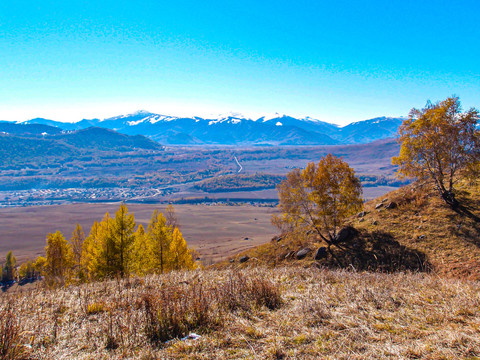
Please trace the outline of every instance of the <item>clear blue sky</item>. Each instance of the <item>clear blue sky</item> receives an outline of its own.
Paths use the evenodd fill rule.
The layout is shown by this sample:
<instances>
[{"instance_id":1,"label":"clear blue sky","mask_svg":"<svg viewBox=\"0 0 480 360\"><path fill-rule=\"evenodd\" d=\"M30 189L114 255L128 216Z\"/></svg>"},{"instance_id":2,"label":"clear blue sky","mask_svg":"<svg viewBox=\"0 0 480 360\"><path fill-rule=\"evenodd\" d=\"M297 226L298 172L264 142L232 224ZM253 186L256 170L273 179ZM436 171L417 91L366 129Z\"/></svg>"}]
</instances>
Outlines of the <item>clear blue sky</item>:
<instances>
[{"instance_id":1,"label":"clear blue sky","mask_svg":"<svg viewBox=\"0 0 480 360\"><path fill-rule=\"evenodd\" d=\"M0 2L0 119L23 120L34 117L44 117L64 121L75 121L83 118L106 117L143 109L169 115L203 115L234 111L253 116L277 112L297 116L310 116L326 121L342 124L383 115L392 116L407 115L411 107L422 107L428 99L436 101L453 94L459 95L464 107L480 107L480 1L381 0L377 1L302 1L227 1L159 1L87 1L13 0Z\"/></svg>"}]
</instances>

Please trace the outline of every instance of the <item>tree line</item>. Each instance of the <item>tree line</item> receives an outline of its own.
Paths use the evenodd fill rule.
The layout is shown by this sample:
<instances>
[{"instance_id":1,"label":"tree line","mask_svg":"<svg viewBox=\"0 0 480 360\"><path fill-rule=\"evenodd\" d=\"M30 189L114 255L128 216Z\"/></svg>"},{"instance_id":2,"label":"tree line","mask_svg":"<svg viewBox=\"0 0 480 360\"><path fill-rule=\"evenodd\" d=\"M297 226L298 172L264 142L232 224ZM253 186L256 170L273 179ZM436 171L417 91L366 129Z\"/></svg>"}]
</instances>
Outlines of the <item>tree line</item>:
<instances>
[{"instance_id":1,"label":"tree line","mask_svg":"<svg viewBox=\"0 0 480 360\"><path fill-rule=\"evenodd\" d=\"M99 223L96 219L87 237L78 223L68 241L59 230L46 236L45 256L40 256L34 261L28 261L21 265L16 274L16 260L11 251L7 254L6 262L2 269L2 282L11 281L17 277L28 278L43 276L48 286L60 286L69 284L102 280L108 278L161 273L173 270L192 269L198 265L194 262L195 251L189 248L179 228L174 208L169 204L164 214L155 209L146 230L142 224L136 224L134 215L123 202L113 217L107 212Z\"/></svg>"}]
</instances>

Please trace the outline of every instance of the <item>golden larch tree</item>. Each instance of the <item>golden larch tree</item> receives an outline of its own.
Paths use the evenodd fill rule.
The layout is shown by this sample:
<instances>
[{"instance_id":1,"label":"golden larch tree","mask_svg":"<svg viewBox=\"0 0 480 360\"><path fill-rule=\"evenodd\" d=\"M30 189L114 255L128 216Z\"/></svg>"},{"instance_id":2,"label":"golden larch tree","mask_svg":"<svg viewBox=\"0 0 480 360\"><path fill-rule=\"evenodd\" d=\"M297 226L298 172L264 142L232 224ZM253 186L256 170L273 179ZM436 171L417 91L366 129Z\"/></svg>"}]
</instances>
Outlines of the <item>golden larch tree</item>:
<instances>
[{"instance_id":1,"label":"golden larch tree","mask_svg":"<svg viewBox=\"0 0 480 360\"><path fill-rule=\"evenodd\" d=\"M166 219L163 214L157 210L152 213L152 217L147 229L147 238L150 261L150 267L153 272L158 273L163 273L170 269L170 244L172 240L172 228L166 224Z\"/></svg>"},{"instance_id":2,"label":"golden larch tree","mask_svg":"<svg viewBox=\"0 0 480 360\"><path fill-rule=\"evenodd\" d=\"M114 243L115 263L115 269L121 277L123 277L129 274L130 255L134 239L134 235L136 224L134 214L129 212L127 207L123 202L115 214L112 231L112 235Z\"/></svg>"},{"instance_id":3,"label":"golden larch tree","mask_svg":"<svg viewBox=\"0 0 480 360\"><path fill-rule=\"evenodd\" d=\"M149 254L148 246L147 235L144 228L140 223L134 235L133 251L132 262L132 271L138 275L142 276L148 273L150 269Z\"/></svg>"},{"instance_id":4,"label":"golden larch tree","mask_svg":"<svg viewBox=\"0 0 480 360\"><path fill-rule=\"evenodd\" d=\"M70 245L59 230L58 232L48 234L46 239L47 243L45 250L46 252L46 261L44 269L45 279L49 286L67 285L70 279L73 260L73 253Z\"/></svg>"},{"instance_id":5,"label":"golden larch tree","mask_svg":"<svg viewBox=\"0 0 480 360\"><path fill-rule=\"evenodd\" d=\"M171 266L172 270L189 269L194 269L195 265L192 252L188 247L186 242L182 234L176 226L173 231L172 238L170 245L170 250Z\"/></svg>"}]
</instances>

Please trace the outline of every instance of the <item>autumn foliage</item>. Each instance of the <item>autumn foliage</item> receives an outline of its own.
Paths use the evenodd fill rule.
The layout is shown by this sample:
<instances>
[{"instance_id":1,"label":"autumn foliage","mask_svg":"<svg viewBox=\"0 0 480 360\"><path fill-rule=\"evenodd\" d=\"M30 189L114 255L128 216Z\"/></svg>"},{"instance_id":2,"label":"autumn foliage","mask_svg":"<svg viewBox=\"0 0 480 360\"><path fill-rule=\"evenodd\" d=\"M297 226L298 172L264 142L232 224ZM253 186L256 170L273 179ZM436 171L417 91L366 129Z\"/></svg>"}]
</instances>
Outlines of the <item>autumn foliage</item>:
<instances>
[{"instance_id":1,"label":"autumn foliage","mask_svg":"<svg viewBox=\"0 0 480 360\"><path fill-rule=\"evenodd\" d=\"M57 286L116 277L125 277L131 275L142 275L167 272L172 270L187 269L192 269L196 267L193 250L189 249L179 229L173 207L169 206L166 212L169 220L161 213L156 210L153 214L146 232L142 224L137 227L134 214L129 212L126 204L121 204L113 218L107 212L101 222L95 221L87 238L78 223L69 242L60 231L47 235L46 257L39 257L36 262L31 264L32 268L43 274L48 285Z\"/></svg>"},{"instance_id":2,"label":"autumn foliage","mask_svg":"<svg viewBox=\"0 0 480 360\"><path fill-rule=\"evenodd\" d=\"M443 200L454 208L458 206L458 202L455 196L455 183L461 177L457 175L470 176L478 174L478 166L480 159L480 132L477 127L480 118L478 110L473 108L462 113L461 104L458 97L451 97L435 104L429 103L422 109L412 109L408 119L404 121L399 130L398 142L402 144L399 156L392 159L393 164L398 165L400 176L415 178L420 180L431 179Z\"/></svg>"},{"instance_id":3,"label":"autumn foliage","mask_svg":"<svg viewBox=\"0 0 480 360\"><path fill-rule=\"evenodd\" d=\"M346 218L361 210L363 204L361 183L350 166L340 158L328 154L317 163L309 163L304 170L296 169L287 174L287 179L280 184L277 188L279 196L279 207L281 214L273 217L273 222L285 232L300 231L304 233L314 231L329 247L334 244L338 231L343 224Z\"/></svg>"}]
</instances>

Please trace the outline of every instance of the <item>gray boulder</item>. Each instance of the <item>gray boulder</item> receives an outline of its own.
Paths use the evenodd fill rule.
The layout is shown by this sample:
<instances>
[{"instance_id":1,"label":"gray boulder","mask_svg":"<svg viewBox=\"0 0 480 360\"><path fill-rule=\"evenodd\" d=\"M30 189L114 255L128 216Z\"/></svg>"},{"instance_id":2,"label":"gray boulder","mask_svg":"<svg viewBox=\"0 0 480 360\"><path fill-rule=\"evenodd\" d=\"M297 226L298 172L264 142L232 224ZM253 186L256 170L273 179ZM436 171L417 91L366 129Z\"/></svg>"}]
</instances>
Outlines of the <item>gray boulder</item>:
<instances>
[{"instance_id":1,"label":"gray boulder","mask_svg":"<svg viewBox=\"0 0 480 360\"><path fill-rule=\"evenodd\" d=\"M304 248L300 250L296 253L296 258L299 260L304 259L312 250L309 248Z\"/></svg>"},{"instance_id":2,"label":"gray boulder","mask_svg":"<svg viewBox=\"0 0 480 360\"><path fill-rule=\"evenodd\" d=\"M243 263L249 260L249 257L245 255L246 256L242 256L239 260L240 263Z\"/></svg>"},{"instance_id":3,"label":"gray boulder","mask_svg":"<svg viewBox=\"0 0 480 360\"><path fill-rule=\"evenodd\" d=\"M392 201L393 202L388 203L385 208L388 209L395 209L397 207L397 203Z\"/></svg>"}]
</instances>

